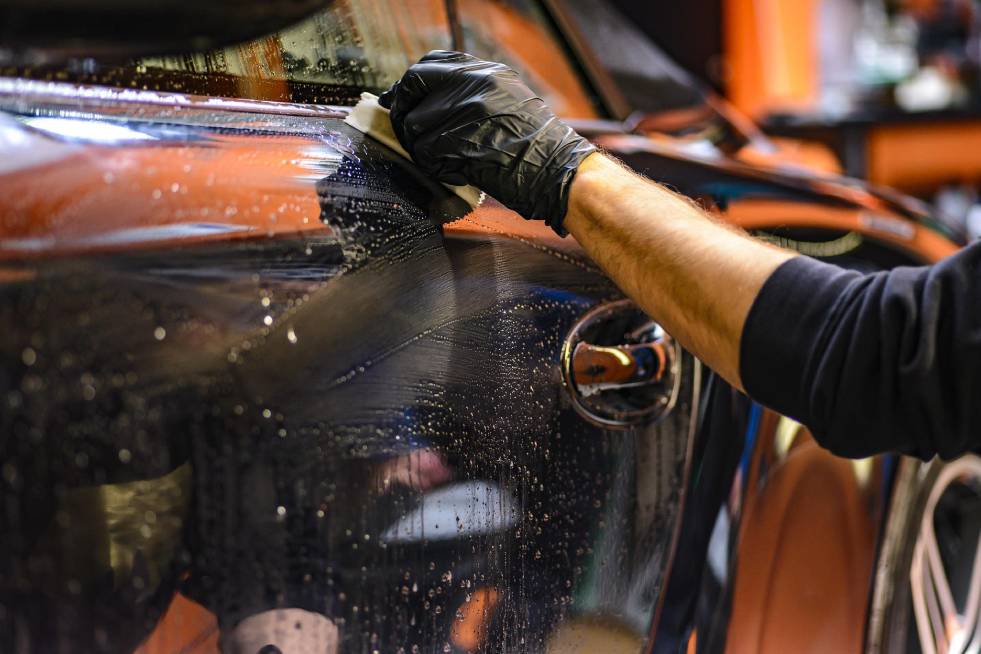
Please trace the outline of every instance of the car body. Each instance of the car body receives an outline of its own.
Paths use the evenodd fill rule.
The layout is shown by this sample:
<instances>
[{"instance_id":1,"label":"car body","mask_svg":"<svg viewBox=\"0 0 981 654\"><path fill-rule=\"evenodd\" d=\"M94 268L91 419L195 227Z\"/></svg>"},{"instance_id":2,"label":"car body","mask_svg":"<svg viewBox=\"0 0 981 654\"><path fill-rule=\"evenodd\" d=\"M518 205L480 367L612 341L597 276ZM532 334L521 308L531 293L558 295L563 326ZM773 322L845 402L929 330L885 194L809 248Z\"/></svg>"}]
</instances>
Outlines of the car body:
<instances>
[{"instance_id":1,"label":"car body","mask_svg":"<svg viewBox=\"0 0 981 654\"><path fill-rule=\"evenodd\" d=\"M702 201L723 219L811 255L866 270L939 260L957 249L915 201L775 159L764 167L749 152L769 144L685 78L669 131L653 106L631 121L616 76L604 69L582 20L599 29L603 19L582 2L460 2L456 25L441 2L415 0L411 12L383 0L337 2L298 26L246 45L194 56L146 59L132 66L18 66L0 82L0 292L2 533L0 548L0 642L6 651L200 652L245 647L252 637L283 643L304 626L332 651L520 652L855 649L905 638L917 602L882 556L907 568L931 553L920 537L935 480L952 483L942 466L886 457L860 462L840 460L819 449L803 428L737 395L643 316L577 246L489 200L474 212L403 159L342 122L361 90L379 89L421 53L461 37L468 48L519 67L559 112L600 145L648 175ZM696 107L694 124L677 117L684 104ZM653 370L640 365L651 352L662 358Z\"/></svg>"}]
</instances>

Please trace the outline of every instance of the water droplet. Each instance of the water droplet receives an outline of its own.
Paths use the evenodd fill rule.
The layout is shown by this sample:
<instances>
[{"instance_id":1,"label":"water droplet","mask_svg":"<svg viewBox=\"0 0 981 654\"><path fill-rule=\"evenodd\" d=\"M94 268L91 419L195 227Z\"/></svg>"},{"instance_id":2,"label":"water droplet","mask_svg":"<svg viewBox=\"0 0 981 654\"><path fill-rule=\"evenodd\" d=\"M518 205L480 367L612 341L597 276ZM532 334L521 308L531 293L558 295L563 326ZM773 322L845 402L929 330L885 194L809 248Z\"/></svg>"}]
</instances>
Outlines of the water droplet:
<instances>
[{"instance_id":1,"label":"water droplet","mask_svg":"<svg viewBox=\"0 0 981 654\"><path fill-rule=\"evenodd\" d=\"M287 331L287 338L288 342L295 345L298 341L297 335L291 326Z\"/></svg>"},{"instance_id":2,"label":"water droplet","mask_svg":"<svg viewBox=\"0 0 981 654\"><path fill-rule=\"evenodd\" d=\"M120 462L124 463L128 463L132 460L132 455L129 450L124 448L119 450L118 455Z\"/></svg>"},{"instance_id":3,"label":"water droplet","mask_svg":"<svg viewBox=\"0 0 981 654\"><path fill-rule=\"evenodd\" d=\"M27 347L22 352L22 359L23 363L27 366L33 366L36 362L36 353L33 348Z\"/></svg>"},{"instance_id":4,"label":"water droplet","mask_svg":"<svg viewBox=\"0 0 981 654\"><path fill-rule=\"evenodd\" d=\"M166 332L165 327L159 326L154 329L154 338L159 341L164 340L166 336Z\"/></svg>"}]
</instances>

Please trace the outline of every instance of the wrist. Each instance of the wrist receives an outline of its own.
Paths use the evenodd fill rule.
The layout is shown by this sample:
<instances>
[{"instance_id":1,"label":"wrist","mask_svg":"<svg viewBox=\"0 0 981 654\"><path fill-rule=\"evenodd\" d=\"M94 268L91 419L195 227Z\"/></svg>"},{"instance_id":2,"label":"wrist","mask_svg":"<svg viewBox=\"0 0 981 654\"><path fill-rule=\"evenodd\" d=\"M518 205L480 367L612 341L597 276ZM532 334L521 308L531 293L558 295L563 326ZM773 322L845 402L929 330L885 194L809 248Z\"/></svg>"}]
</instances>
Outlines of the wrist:
<instances>
[{"instance_id":1,"label":"wrist","mask_svg":"<svg viewBox=\"0 0 981 654\"><path fill-rule=\"evenodd\" d=\"M563 222L564 228L574 235L588 223L591 215L600 207L607 203L605 199L610 191L617 193L621 185L629 182L633 176L618 162L600 152L595 152L581 162L571 185L567 212Z\"/></svg>"}]
</instances>

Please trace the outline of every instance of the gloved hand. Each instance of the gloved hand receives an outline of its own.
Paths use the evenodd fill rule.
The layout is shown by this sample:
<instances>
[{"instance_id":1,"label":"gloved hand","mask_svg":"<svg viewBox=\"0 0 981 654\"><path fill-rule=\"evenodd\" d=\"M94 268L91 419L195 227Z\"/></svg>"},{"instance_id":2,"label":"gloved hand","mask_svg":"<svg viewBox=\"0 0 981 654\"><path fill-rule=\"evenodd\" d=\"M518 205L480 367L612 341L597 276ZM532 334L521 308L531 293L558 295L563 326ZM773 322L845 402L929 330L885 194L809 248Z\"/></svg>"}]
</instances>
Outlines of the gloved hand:
<instances>
[{"instance_id":1,"label":"gloved hand","mask_svg":"<svg viewBox=\"0 0 981 654\"><path fill-rule=\"evenodd\" d=\"M434 50L409 69L401 79L379 98L380 105L391 110L391 121L397 137L423 171L444 183L459 185L473 184L528 219L542 219L562 236L566 234L561 224L566 214L571 184L579 164L596 149L586 140L558 119L539 97L524 84L513 70L502 64L484 61L461 53Z\"/></svg>"}]
</instances>

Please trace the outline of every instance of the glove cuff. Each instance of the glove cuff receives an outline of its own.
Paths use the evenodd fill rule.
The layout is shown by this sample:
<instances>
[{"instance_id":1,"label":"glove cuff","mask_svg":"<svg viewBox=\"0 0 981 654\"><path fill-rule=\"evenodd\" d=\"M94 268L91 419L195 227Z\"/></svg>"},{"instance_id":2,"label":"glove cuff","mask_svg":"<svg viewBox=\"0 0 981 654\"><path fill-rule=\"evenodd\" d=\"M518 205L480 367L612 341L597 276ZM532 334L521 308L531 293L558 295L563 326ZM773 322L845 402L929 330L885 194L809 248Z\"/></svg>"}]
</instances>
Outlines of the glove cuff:
<instances>
[{"instance_id":1,"label":"glove cuff","mask_svg":"<svg viewBox=\"0 0 981 654\"><path fill-rule=\"evenodd\" d=\"M596 147L577 134L576 138L568 143L559 156L564 162L551 183L550 188L540 195L538 206L542 209L533 215L543 216L547 225L553 229L560 237L566 237L568 233L563 224L568 210L569 199L573 182L580 165L587 157L597 151Z\"/></svg>"}]
</instances>

